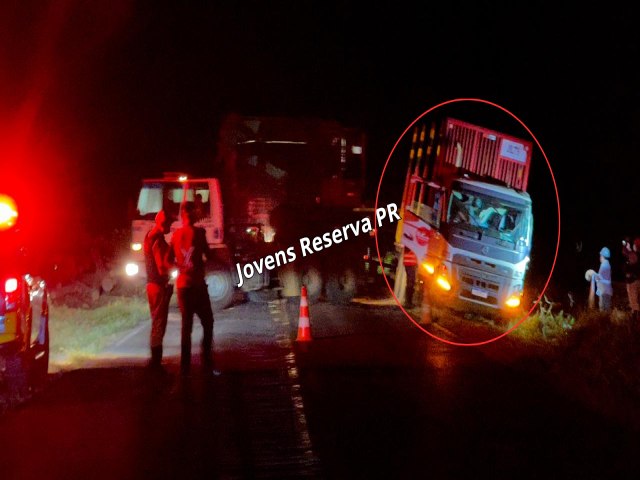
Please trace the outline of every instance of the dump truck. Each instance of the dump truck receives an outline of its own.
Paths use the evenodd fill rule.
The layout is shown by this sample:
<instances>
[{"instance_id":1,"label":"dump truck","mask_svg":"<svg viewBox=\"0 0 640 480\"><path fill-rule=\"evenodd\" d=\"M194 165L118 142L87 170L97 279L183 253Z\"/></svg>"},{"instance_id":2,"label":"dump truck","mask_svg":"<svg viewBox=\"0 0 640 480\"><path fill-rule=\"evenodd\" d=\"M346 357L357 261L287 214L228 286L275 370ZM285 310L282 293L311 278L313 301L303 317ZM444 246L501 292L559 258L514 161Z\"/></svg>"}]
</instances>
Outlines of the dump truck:
<instances>
[{"instance_id":1,"label":"dump truck","mask_svg":"<svg viewBox=\"0 0 640 480\"><path fill-rule=\"evenodd\" d=\"M233 297L234 285L232 274L232 254L229 246L225 241L224 220L221 189L218 180L214 178L192 178L182 172L165 172L162 177L143 179L138 195L136 210L132 221L131 248L125 268L127 276L142 279L146 277L143 249L145 235L154 227L156 214L162 209L174 219L171 229L171 234L181 225L179 217L180 206L186 201L195 203L197 218L196 225L204 228L209 246L213 254L206 266L205 279L214 310L220 310L229 305ZM177 277L177 269L171 272L171 281Z\"/></svg>"},{"instance_id":2,"label":"dump truck","mask_svg":"<svg viewBox=\"0 0 640 480\"><path fill-rule=\"evenodd\" d=\"M401 206L402 218L396 230L397 255L402 256L406 248L414 252L418 260L417 276L424 286L417 294L423 294L421 301L460 310L477 310L502 315L519 313L529 263L533 234L532 200L527 190L532 151L531 142L453 118L446 118L441 121L414 126ZM399 299L405 300L405 270L399 261L394 292Z\"/></svg>"},{"instance_id":3,"label":"dump truck","mask_svg":"<svg viewBox=\"0 0 640 480\"><path fill-rule=\"evenodd\" d=\"M373 215L373 206L367 206L364 201L366 156L366 136L361 129L346 127L337 121L311 118L242 116L234 114L226 117L221 124L217 145L216 168L220 175L226 214L229 229L238 234L253 228L260 232L263 252L267 248L276 251L294 244L303 236L314 236ZM276 276L284 296L299 296L302 283L306 285L310 302L315 301L324 293L329 301L340 304L350 301L361 287L372 281L374 236L361 236L321 254L299 259L278 269ZM246 284L245 288L257 290L266 282L258 276L254 276L254 287ZM245 261L251 258L251 252L245 249Z\"/></svg>"},{"instance_id":4,"label":"dump truck","mask_svg":"<svg viewBox=\"0 0 640 480\"><path fill-rule=\"evenodd\" d=\"M375 239L373 235L361 235L324 253L297 259L272 271L265 269L249 278L238 278L239 265L244 265L296 244L301 237L312 237L373 215L374 208L364 204L365 170L365 135L361 130L345 127L336 121L307 118L243 116L234 114L224 117L219 130L216 157L212 162L211 177L195 178L180 172L168 173L161 178L144 179L138 196L136 213L132 223L131 259L126 268L131 276L144 275L142 248L144 236L152 227L155 214L162 208L176 215L183 200L202 203L203 215L197 224L204 227L216 260L209 266L206 280L214 307L222 309L232 301L234 289L241 288L252 300L270 297L277 288L283 296L299 296L302 283L306 285L310 302L314 302L324 294L332 303L346 303L355 296L359 288L376 281Z\"/></svg>"}]
</instances>

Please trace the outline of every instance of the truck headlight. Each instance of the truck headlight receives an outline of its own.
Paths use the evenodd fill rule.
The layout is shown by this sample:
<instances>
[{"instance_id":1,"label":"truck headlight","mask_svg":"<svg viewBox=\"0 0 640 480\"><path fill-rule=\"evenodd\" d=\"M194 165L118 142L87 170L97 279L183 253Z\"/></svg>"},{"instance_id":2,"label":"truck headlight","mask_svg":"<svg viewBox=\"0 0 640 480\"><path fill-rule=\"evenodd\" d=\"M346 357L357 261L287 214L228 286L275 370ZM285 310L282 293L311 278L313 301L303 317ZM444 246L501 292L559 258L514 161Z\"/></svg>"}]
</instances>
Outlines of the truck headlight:
<instances>
[{"instance_id":1,"label":"truck headlight","mask_svg":"<svg viewBox=\"0 0 640 480\"><path fill-rule=\"evenodd\" d=\"M505 305L510 308L515 308L519 306L520 306L521 300L520 296L518 295L512 295L506 300Z\"/></svg>"},{"instance_id":2,"label":"truck headlight","mask_svg":"<svg viewBox=\"0 0 640 480\"><path fill-rule=\"evenodd\" d=\"M450 291L451 289L451 285L447 278L442 275L439 275L436 280L436 282L440 288L441 288L446 291Z\"/></svg>"},{"instance_id":3,"label":"truck headlight","mask_svg":"<svg viewBox=\"0 0 640 480\"><path fill-rule=\"evenodd\" d=\"M435 271L435 267L431 264L427 262L423 262L422 265L425 270L430 274L433 274Z\"/></svg>"}]
</instances>

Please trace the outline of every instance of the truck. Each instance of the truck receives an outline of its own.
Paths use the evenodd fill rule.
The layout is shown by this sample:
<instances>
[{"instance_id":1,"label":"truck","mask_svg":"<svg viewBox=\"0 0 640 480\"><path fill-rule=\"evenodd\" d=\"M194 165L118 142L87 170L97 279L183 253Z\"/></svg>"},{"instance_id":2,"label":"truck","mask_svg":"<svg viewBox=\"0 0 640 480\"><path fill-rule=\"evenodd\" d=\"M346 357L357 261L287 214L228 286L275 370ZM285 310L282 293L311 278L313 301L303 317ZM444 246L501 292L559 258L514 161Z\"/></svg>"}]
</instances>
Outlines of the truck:
<instances>
[{"instance_id":1,"label":"truck","mask_svg":"<svg viewBox=\"0 0 640 480\"><path fill-rule=\"evenodd\" d=\"M143 249L145 235L154 227L156 214L162 209L174 219L171 228L172 233L180 226L179 215L180 206L184 201L194 202L198 218L197 225L204 228L209 246L213 254L206 266L206 280L208 291L214 309L219 310L229 305L233 296L232 260L229 245L225 244L223 207L220 184L216 178L193 178L182 172L166 172L162 177L143 179L138 195L136 208L131 228L131 248L125 268L126 275L140 279L146 278ZM171 272L172 279L177 278L177 269Z\"/></svg>"},{"instance_id":2,"label":"truck","mask_svg":"<svg viewBox=\"0 0 640 480\"><path fill-rule=\"evenodd\" d=\"M23 243L18 218L18 211L15 201L7 195L0 195L0 273L0 387L0 391L8 391L10 400L26 396L31 391L43 385L47 375L49 360L49 323L48 290L44 280L35 276L29 267Z\"/></svg>"},{"instance_id":3,"label":"truck","mask_svg":"<svg viewBox=\"0 0 640 480\"><path fill-rule=\"evenodd\" d=\"M520 311L532 245L533 229L532 200L527 190L532 151L531 142L453 118L444 118L441 122L423 123L414 127L401 205L402 219L396 230L396 249L401 259L406 249L413 251L418 260L417 277L422 284L423 304L443 306L458 310L474 310L509 318ZM400 260L393 293L404 301L406 272Z\"/></svg>"},{"instance_id":4,"label":"truck","mask_svg":"<svg viewBox=\"0 0 640 480\"><path fill-rule=\"evenodd\" d=\"M217 253L215 264L208 267L207 284L214 307L223 308L230 303L237 285L252 299L269 297L277 287L283 296L298 296L302 284L306 285L310 302L317 301L323 293L333 303L349 302L360 288L372 282L375 275L374 235L364 235L331 249L331 253L298 259L271 272L266 269L240 282L235 264L246 264L297 243L300 237L317 235L373 214L373 208L364 204L366 138L362 130L346 127L337 121L308 118L246 116L231 113L221 121L217 141L217 153L212 162L211 177L192 179L187 174L170 173L161 178L143 180L138 199L136 216L132 225L132 251L138 256L128 268L137 274L143 273L142 244L144 235L151 227L156 212L162 207L176 213L182 200L202 202L205 213L200 223L206 230L210 245Z\"/></svg>"}]
</instances>

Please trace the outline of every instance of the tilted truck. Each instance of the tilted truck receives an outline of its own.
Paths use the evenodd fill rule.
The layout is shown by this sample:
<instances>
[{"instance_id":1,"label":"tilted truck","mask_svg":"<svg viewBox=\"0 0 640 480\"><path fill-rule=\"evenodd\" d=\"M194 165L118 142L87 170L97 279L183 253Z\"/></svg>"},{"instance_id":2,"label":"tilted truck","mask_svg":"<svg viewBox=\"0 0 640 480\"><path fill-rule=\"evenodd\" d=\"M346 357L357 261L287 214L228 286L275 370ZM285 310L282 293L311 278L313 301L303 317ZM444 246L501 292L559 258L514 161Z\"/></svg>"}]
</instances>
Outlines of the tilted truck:
<instances>
[{"instance_id":1,"label":"tilted truck","mask_svg":"<svg viewBox=\"0 0 640 480\"><path fill-rule=\"evenodd\" d=\"M419 125L414 128L401 208L403 215L396 232L396 245L401 256L406 247L415 253L419 261L418 276L424 283L424 301L461 310L478 309L503 315L516 314L521 304L533 235L532 200L526 191L533 147L531 142L448 117L438 125ZM405 270L399 261L394 294L404 299Z\"/></svg>"},{"instance_id":2,"label":"tilted truck","mask_svg":"<svg viewBox=\"0 0 640 480\"><path fill-rule=\"evenodd\" d=\"M128 267L132 273L143 274L142 245L145 233L152 227L154 214L163 207L176 214L183 197L192 202L200 194L206 213L199 222L206 230L210 245L216 253L216 262L208 268L207 280L210 296L219 309L230 303L235 288L239 282L235 264L246 264L294 244L303 236L311 237L372 215L374 209L363 206L363 194L365 183L365 137L362 131L345 127L335 121L305 118L273 117L256 117L229 115L221 123L211 178L192 179L182 173L168 174L163 178L144 180L138 199L137 212L132 227L133 261ZM310 301L317 300L324 292L329 300L336 303L347 302L355 296L359 287L371 281L371 272L375 277L374 240L373 235L361 235L355 240L343 243L324 253L298 259L271 272L265 269L262 273L242 280L242 290L255 295L276 285L280 285L285 296L299 295L301 284L306 284Z\"/></svg>"}]
</instances>

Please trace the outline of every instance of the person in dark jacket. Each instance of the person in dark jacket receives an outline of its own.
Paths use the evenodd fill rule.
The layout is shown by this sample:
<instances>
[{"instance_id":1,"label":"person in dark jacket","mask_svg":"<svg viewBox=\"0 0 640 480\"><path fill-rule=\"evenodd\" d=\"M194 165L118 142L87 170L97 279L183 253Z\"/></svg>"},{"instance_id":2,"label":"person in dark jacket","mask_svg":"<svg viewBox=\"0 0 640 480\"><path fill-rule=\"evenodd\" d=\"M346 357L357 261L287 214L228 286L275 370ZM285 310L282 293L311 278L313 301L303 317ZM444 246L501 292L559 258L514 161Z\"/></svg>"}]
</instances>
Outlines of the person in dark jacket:
<instances>
[{"instance_id":1,"label":"person in dark jacket","mask_svg":"<svg viewBox=\"0 0 640 480\"><path fill-rule=\"evenodd\" d=\"M624 267L624 275L628 297L629 304L633 320L637 320L640 315L640 303L639 299L640 289L640 264L638 256L638 250L640 250L640 238L636 238L632 243L629 237L623 240L622 253L625 260Z\"/></svg>"},{"instance_id":2,"label":"person in dark jacket","mask_svg":"<svg viewBox=\"0 0 640 480\"><path fill-rule=\"evenodd\" d=\"M155 216L155 225L146 235L144 241L144 253L147 282L146 288L152 324L150 338L151 361L149 366L157 368L161 366L163 351L163 340L167 325L169 304L173 291L173 287L169 282L169 271L171 264L170 248L165 240L165 236L170 230L172 219L162 210Z\"/></svg>"}]
</instances>

